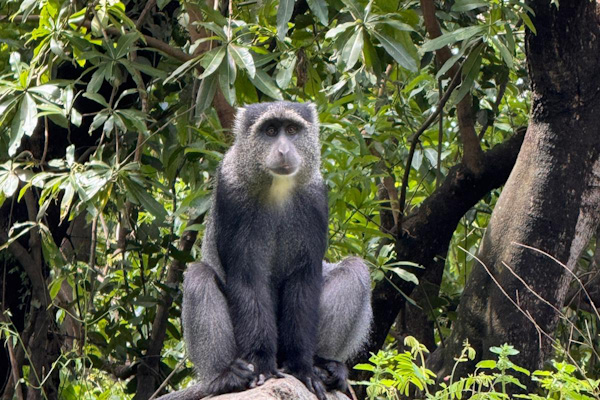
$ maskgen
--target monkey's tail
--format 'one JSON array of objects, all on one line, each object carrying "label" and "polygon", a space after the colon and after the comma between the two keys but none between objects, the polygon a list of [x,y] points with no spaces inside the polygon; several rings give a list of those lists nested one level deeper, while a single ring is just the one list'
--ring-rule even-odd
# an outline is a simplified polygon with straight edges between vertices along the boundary
[{"label": "monkey's tail", "polygon": [[154,400],[196,400],[201,399],[209,395],[208,394],[205,389],[204,385],[200,384],[196,384],[192,386],[185,389],[164,395]]}]

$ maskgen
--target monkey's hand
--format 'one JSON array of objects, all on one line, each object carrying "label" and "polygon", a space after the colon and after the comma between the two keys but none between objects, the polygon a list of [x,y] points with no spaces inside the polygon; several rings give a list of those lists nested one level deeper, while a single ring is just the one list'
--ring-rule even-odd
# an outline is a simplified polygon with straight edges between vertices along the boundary
[{"label": "monkey's hand", "polygon": [[251,387],[251,384],[255,378],[254,365],[251,364],[239,358],[234,360],[234,361],[209,384],[207,391],[212,395],[216,395],[226,393],[237,392],[245,390]]}]

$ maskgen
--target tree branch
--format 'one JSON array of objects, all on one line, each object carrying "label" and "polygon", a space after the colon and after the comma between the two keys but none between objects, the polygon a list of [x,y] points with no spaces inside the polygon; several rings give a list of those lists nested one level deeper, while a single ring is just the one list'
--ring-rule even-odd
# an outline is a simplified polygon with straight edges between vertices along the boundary
[{"label": "tree branch", "polygon": [[[414,268],[410,270],[419,277],[429,268],[443,268],[449,242],[460,218],[486,194],[491,190],[504,184],[513,167],[526,131],[522,129],[505,142],[484,153],[480,172],[475,174],[461,162],[450,170],[442,185],[427,198],[414,213],[406,218],[398,235],[396,246],[396,260],[409,260],[422,265],[425,269]],[[390,278],[392,284],[385,280],[379,281],[373,291],[373,305],[374,317],[372,339],[366,350],[359,358],[362,361],[366,360],[370,351],[377,351],[382,345],[399,311],[406,301],[399,289],[409,296],[414,288],[414,284],[400,279],[393,274]]]},{"label": "tree branch", "polygon": [[[472,99],[468,92],[457,105],[457,116],[460,134],[464,150],[462,162],[468,169],[475,173],[479,173],[483,154],[475,128],[472,113]],[[430,38],[434,39],[442,35],[441,28],[435,14],[436,10],[433,0],[420,0],[425,26]],[[440,66],[444,64],[451,56],[451,52],[448,46],[444,46],[436,51],[436,58]],[[460,67],[455,63],[449,70],[449,75],[454,76],[460,71]]]},{"label": "tree branch", "polygon": [[156,2],[156,0],[149,0],[140,14],[135,24],[137,30],[140,31],[150,10],[155,6]]}]

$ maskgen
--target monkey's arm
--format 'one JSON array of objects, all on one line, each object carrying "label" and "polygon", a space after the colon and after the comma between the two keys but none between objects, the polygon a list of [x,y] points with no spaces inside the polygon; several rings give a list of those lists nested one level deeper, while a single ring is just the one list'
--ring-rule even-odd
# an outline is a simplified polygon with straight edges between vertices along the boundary
[{"label": "monkey's arm", "polygon": [[[269,281],[269,275],[259,249],[263,246],[261,232],[257,232],[256,220],[260,217],[256,208],[244,203],[243,194],[237,193],[220,182],[217,188],[216,206],[214,211],[217,253],[226,275],[225,291],[237,347],[237,357],[249,362],[255,366],[255,374],[259,379],[258,383],[273,376],[280,376],[276,367],[277,331],[274,306]],[[262,373],[263,379],[259,378]]]}]

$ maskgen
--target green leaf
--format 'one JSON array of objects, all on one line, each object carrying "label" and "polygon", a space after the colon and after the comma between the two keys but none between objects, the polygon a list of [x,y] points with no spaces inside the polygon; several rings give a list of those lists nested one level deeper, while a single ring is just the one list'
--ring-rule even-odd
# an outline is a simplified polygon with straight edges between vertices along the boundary
[{"label": "green leaf", "polygon": [[469,93],[477,76],[480,71],[480,66],[482,61],[481,52],[485,44],[481,43],[473,49],[462,66],[462,70],[461,72],[464,78],[457,92],[453,93],[450,101],[450,105],[454,105],[461,101],[464,96]]},{"label": "green leaf", "polygon": [[116,49],[116,53],[115,58],[118,59],[124,57],[136,48],[133,46],[140,36],[137,32],[133,32],[135,33],[130,33],[120,36],[117,42]]},{"label": "green leaf", "polygon": [[277,67],[276,82],[278,86],[282,89],[287,88],[292,78],[295,66],[298,58],[294,55],[281,60]]},{"label": "green leaf", "polygon": [[357,370],[370,371],[372,372],[375,371],[375,366],[370,364],[362,363],[360,364],[355,365],[353,369]]},{"label": "green leaf", "polygon": [[456,12],[463,12],[470,11],[474,9],[484,7],[488,7],[489,5],[488,3],[480,1],[474,0],[457,0],[453,5],[451,9],[451,11]]},{"label": "green leaf", "polygon": [[174,81],[191,69],[195,67],[199,63],[202,61],[202,56],[198,56],[191,59],[187,61],[181,65],[176,69],[171,74],[163,83],[167,84]]},{"label": "green leaf", "polygon": [[54,280],[50,286],[49,291],[50,297],[52,300],[55,299],[62,285],[62,282],[66,279],[63,277],[57,278],[59,279]]},{"label": "green leaf", "polygon": [[341,0],[348,9],[356,21],[357,20],[363,20],[364,18],[364,9],[359,3],[354,0]]},{"label": "green leaf", "polygon": [[25,93],[20,103],[18,112],[13,119],[11,129],[11,134],[9,144],[9,151],[8,149],[9,156],[14,156],[21,143],[22,138],[24,135],[31,136],[37,124],[37,107],[32,97],[29,93]]},{"label": "green leaf", "polygon": [[217,84],[217,79],[216,75],[210,75],[202,80],[196,99],[196,115],[200,115],[211,106],[214,96],[216,92]]},{"label": "green leaf", "polygon": [[205,71],[200,75],[198,79],[202,79],[214,73],[218,69],[222,62],[226,54],[226,46],[220,46],[204,54],[202,58],[201,64]]},{"label": "green leaf", "polygon": [[363,57],[365,65],[374,73],[378,76],[380,76],[382,71],[381,63],[377,54],[376,50],[367,34],[365,38],[365,32],[363,32],[364,41],[363,50]]},{"label": "green leaf", "polygon": [[373,35],[377,38],[384,48],[396,61],[399,65],[408,70],[412,72],[416,72],[418,70],[416,61],[408,52],[401,43],[397,42],[392,38],[385,34],[374,31],[372,31]]},{"label": "green leaf", "polygon": [[14,173],[10,172],[4,175],[4,179],[0,179],[0,186],[1,190],[5,197],[9,197],[13,195],[16,191],[18,187],[19,183],[19,178]]},{"label": "green leaf", "polygon": [[241,68],[245,69],[249,77],[253,78],[256,73],[256,69],[253,58],[249,50],[244,47],[233,45],[235,44],[230,44],[228,47],[229,52],[233,57],[237,65]]},{"label": "green leaf", "polygon": [[519,14],[526,26],[536,35],[537,35],[537,33],[536,29],[527,13],[524,12]]},{"label": "green leaf", "polygon": [[438,79],[446,74],[447,71],[462,57],[464,53],[470,46],[471,45],[466,42],[464,42],[459,51],[448,59],[439,70],[436,75],[436,79]]},{"label": "green leaf", "polygon": [[156,200],[139,184],[128,178],[124,178],[123,181],[128,191],[134,198],[142,207],[156,218],[159,223],[161,223],[166,219],[167,213],[162,205]]},{"label": "green leaf", "polygon": [[492,360],[483,360],[476,364],[476,368],[480,368],[493,369],[496,367],[496,361]]},{"label": "green leaf", "polygon": [[406,281],[414,283],[417,286],[419,282],[416,276],[416,275],[401,268],[396,267],[394,268],[385,268],[388,270],[393,272],[397,275],[402,279]]},{"label": "green leaf", "polygon": [[491,40],[495,46],[497,48],[498,48],[503,59],[507,66],[512,69],[513,67],[513,59],[511,54],[507,47],[497,38],[493,36],[491,36]]},{"label": "green leaf", "polygon": [[[126,67],[132,76],[136,76],[132,71],[136,70],[140,71],[150,76],[158,78],[166,78],[166,72],[159,69],[155,68],[150,65],[140,62],[133,62],[124,59],[119,62]],[[139,60],[143,58],[138,58]]]},{"label": "green leaf", "polygon": [[375,21],[376,24],[382,23],[390,26],[394,28],[395,29],[402,31],[414,31],[414,28],[407,24],[390,18],[383,18]]},{"label": "green leaf", "polygon": [[356,63],[363,49],[364,38],[363,35],[363,29],[359,27],[350,39],[344,46],[342,50],[341,57],[342,62],[345,66],[344,71],[350,70]]},{"label": "green leaf", "polygon": [[318,19],[321,24],[328,27],[328,11],[327,2],[324,0],[307,0],[308,5],[311,11]]},{"label": "green leaf", "polygon": [[86,92],[82,94],[84,95],[83,96],[100,104],[106,108],[110,108],[108,104],[102,95],[95,93]]},{"label": "green leaf", "polygon": [[261,69],[257,70],[254,78],[250,78],[255,87],[265,94],[274,99],[279,100],[284,100],[280,90],[277,87],[270,76],[265,72]]},{"label": "green leaf", "polygon": [[486,27],[484,26],[472,26],[470,27],[460,28],[454,31],[446,33],[436,38],[425,43],[421,48],[423,52],[435,51],[447,45],[452,44],[458,41],[469,39],[479,33],[482,33]]},{"label": "green leaf", "polygon": [[87,86],[86,91],[89,93],[94,93],[98,92],[104,80],[104,77],[107,66],[107,64],[101,64],[98,68],[93,74]]},{"label": "green leaf", "polygon": [[219,69],[219,83],[223,94],[227,102],[231,105],[235,105],[236,101],[235,88],[234,83],[235,85],[236,75],[237,73],[235,63],[231,54],[227,50],[227,55],[226,60]]},{"label": "green leaf", "polygon": [[171,1],[169,0],[157,0],[157,7],[161,10]]},{"label": "green leaf", "polygon": [[343,23],[339,25],[332,29],[328,30],[325,36],[325,38],[330,39],[337,37],[348,29],[353,26],[356,26],[356,22],[352,21],[354,22],[349,22]]},{"label": "green leaf", "polygon": [[277,36],[279,40],[283,41],[288,30],[288,22],[290,21],[294,8],[295,0],[280,0],[277,11]]}]

